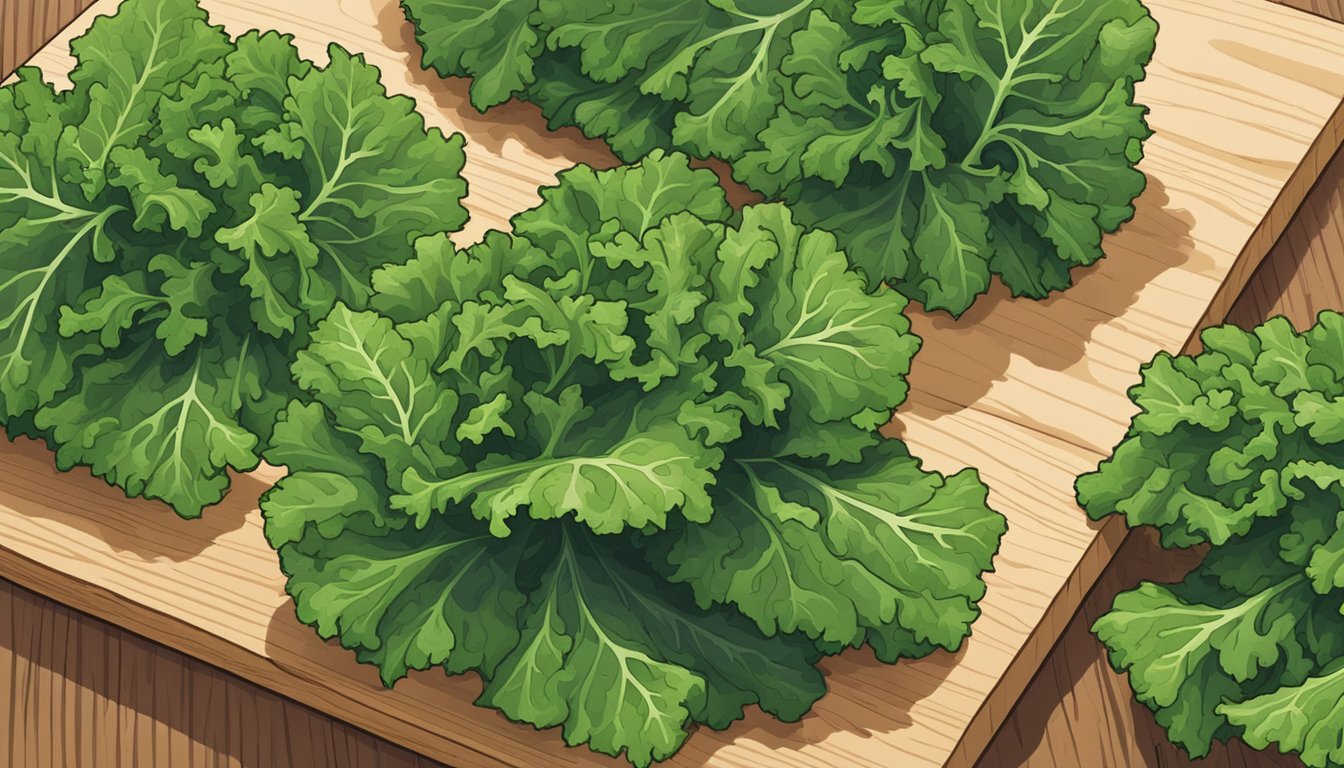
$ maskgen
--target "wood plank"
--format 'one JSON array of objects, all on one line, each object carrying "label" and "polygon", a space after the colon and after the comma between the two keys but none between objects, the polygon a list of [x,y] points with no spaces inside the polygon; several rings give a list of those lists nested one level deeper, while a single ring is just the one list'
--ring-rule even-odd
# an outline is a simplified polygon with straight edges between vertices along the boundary
[{"label": "wood plank", "polygon": [[1344,0],[1273,0],[1285,5],[1336,21],[1344,23]]},{"label": "wood plank", "polygon": [[1106,662],[1103,650],[1088,628],[1108,608],[1116,593],[1134,587],[1140,580],[1179,581],[1200,559],[1197,553],[1163,551],[1147,531],[1135,531],[1125,543],[1021,700],[1010,719],[977,764],[978,768],[1076,768],[1080,766],[1123,766],[1127,768],[1195,768],[1206,765],[1221,768],[1300,768],[1301,762],[1291,757],[1253,750],[1239,740],[1227,745],[1217,744],[1206,759],[1196,762],[1171,743],[1148,709],[1136,701],[1125,677],[1114,672]]},{"label": "wood plank", "polygon": [[[1180,349],[1202,320],[1225,312],[1324,165],[1344,123],[1344,28],[1259,0],[1157,0],[1151,4],[1163,28],[1158,56],[1140,90],[1156,131],[1143,166],[1151,178],[1135,221],[1106,243],[1110,258],[1080,274],[1075,288],[1046,302],[1009,301],[1000,288],[959,321],[917,315],[915,325],[927,341],[912,376],[913,395],[891,428],[939,470],[977,464],[1011,523],[974,636],[962,650],[888,668],[854,652],[826,662],[832,692],[800,724],[780,724],[756,712],[725,733],[698,732],[672,764],[730,766],[971,765],[1122,540],[1123,528],[1087,523],[1070,498],[1072,476],[1091,468],[1123,430],[1133,408],[1124,395],[1140,363],[1160,348]],[[253,503],[266,478],[242,479],[231,498],[201,521],[183,524],[156,505],[126,501],[82,472],[59,477],[41,447],[23,442],[0,455],[0,573],[41,592],[185,651],[417,750],[459,765],[613,764],[586,751],[559,749],[559,736],[509,724],[496,714],[470,706],[480,682],[421,673],[385,693],[372,674],[295,623],[271,553],[265,548]],[[459,239],[467,242],[538,200],[536,188],[577,160],[611,164],[608,152],[570,131],[549,135],[532,108],[513,104],[482,117],[468,107],[461,82],[443,82],[418,70],[411,35],[392,0],[337,4],[308,0],[278,6],[258,0],[215,0],[205,6],[234,33],[257,26],[297,32],[303,53],[320,60],[329,39],[368,55],[392,91],[414,96],[431,124],[467,133],[473,224]],[[65,36],[37,56],[54,81],[70,68]],[[117,4],[101,0],[75,27]]]},{"label": "wood plank", "polygon": [[[1095,619],[1108,610],[1116,593],[1136,587],[1140,580],[1177,581],[1197,562],[1197,554],[1160,551],[1146,532],[1135,531],[1130,536],[1081,609],[980,762],[980,768],[1069,768],[1080,765],[1121,765],[1136,768],[1194,768],[1198,765],[1239,766],[1299,766],[1301,761],[1269,751],[1257,752],[1238,740],[1227,746],[1218,746],[1208,760],[1196,763],[1169,742],[1150,711],[1134,699],[1126,677],[1111,669],[1102,646],[1088,630]],[[1309,327],[1322,309],[1344,310],[1344,152],[1341,148],[1229,314],[1227,320],[1248,329],[1273,316],[1285,316],[1299,329]]]},{"label": "wood plank", "polygon": [[0,81],[6,77],[89,6],[94,0],[0,0]]},{"label": "wood plank", "polygon": [[352,728],[178,653],[56,604],[4,581],[0,581],[0,764],[21,768],[68,766],[164,768],[245,766],[249,768],[435,768],[438,764]]},{"label": "wood plank", "polygon": [[1325,309],[1344,310],[1344,148],[1342,148],[1297,214],[1292,225],[1277,244],[1229,315],[1228,320],[1243,327],[1252,327],[1270,316],[1284,315],[1298,328],[1310,327],[1319,312]]}]

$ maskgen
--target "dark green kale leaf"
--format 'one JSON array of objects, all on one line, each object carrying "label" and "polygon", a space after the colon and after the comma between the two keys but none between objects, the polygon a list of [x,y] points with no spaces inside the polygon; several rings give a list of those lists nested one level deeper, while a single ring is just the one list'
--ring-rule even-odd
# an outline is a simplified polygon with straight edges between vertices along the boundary
[{"label": "dark green kale leaf", "polygon": [[1070,285],[1070,270],[1101,258],[1101,237],[1129,219],[1146,180],[1136,168],[1149,130],[1133,90],[1153,52],[1157,25],[1139,0],[891,0],[766,2],[762,0],[641,0],[625,3],[586,3],[563,0],[402,0],[425,51],[423,63],[442,75],[472,76],[471,101],[482,110],[516,96],[538,103],[553,125],[577,125],[586,135],[605,138],[626,161],[661,147],[728,161],[736,178],[770,198],[791,202],[800,224],[829,228],[873,283],[888,282],[928,307],[961,314],[998,274],[1014,294],[1039,298]]}]

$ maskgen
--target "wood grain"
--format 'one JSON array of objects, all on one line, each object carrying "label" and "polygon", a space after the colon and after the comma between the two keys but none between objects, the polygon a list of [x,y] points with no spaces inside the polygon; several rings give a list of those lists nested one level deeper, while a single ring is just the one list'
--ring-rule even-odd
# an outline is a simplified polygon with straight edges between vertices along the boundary
[{"label": "wood grain", "polygon": [[[1270,752],[1257,752],[1239,741],[1217,747],[1207,762],[1197,764],[1170,743],[1149,710],[1134,700],[1126,677],[1113,671],[1105,658],[1104,648],[1088,630],[1094,620],[1107,610],[1118,592],[1136,587],[1140,580],[1178,581],[1198,559],[1194,554],[1158,550],[1148,532],[1135,531],[1130,536],[1061,639],[979,764],[980,768],[1068,768],[1085,765],[1143,768],[1194,768],[1198,765],[1239,766],[1300,766],[1300,761]],[[1308,327],[1323,309],[1344,310],[1344,153],[1341,149],[1228,315],[1228,321],[1249,329],[1272,316],[1285,315],[1299,330]]]},{"label": "wood grain", "polygon": [[[976,759],[1123,538],[1123,527],[1089,524],[1071,501],[1071,478],[1094,465],[1122,432],[1133,408],[1124,395],[1140,363],[1160,348],[1180,349],[1201,321],[1226,310],[1325,164],[1344,124],[1344,28],[1260,0],[1155,0],[1151,5],[1163,28],[1159,54],[1140,90],[1155,129],[1143,166],[1151,181],[1134,222],[1106,242],[1109,259],[1079,274],[1075,288],[1046,302],[1010,301],[1000,288],[959,321],[920,315],[913,319],[926,344],[912,376],[912,397],[891,428],[939,470],[979,466],[1010,526],[974,636],[961,651],[888,667],[856,652],[826,662],[831,692],[801,724],[779,724],[757,712],[725,733],[699,732],[671,764],[679,766],[870,766],[969,765]],[[85,473],[57,474],[42,447],[24,442],[0,453],[0,572],[38,591],[210,662],[419,751],[462,766],[615,764],[580,750],[559,749],[558,733],[538,733],[470,705],[480,683],[431,673],[412,676],[390,694],[341,650],[324,645],[294,620],[274,561],[261,536],[254,500],[269,478],[241,478],[229,499],[199,522],[181,523],[156,505],[125,500]],[[257,26],[296,32],[303,54],[322,60],[327,41],[337,40],[381,67],[389,90],[415,97],[431,125],[467,134],[473,225],[458,238],[468,242],[538,200],[537,187],[576,161],[611,164],[610,153],[570,131],[548,134],[534,109],[513,104],[482,117],[468,107],[461,82],[443,82],[416,69],[413,41],[392,0],[272,3],[255,0],[214,0],[203,4],[234,33]],[[58,84],[69,69],[66,34],[36,59]],[[101,0],[74,28],[115,7],[113,0]]]},{"label": "wood grain", "polygon": [[9,583],[0,580],[0,764],[14,768],[243,768],[434,768],[437,764],[253,686],[186,656],[65,608]]},{"label": "wood grain", "polygon": [[1228,321],[1249,328],[1270,316],[1284,315],[1298,328],[1310,327],[1319,311],[1326,309],[1344,309],[1344,148],[1337,153],[1321,180],[1298,212],[1292,225],[1262,265],[1228,317]]},{"label": "wood grain", "polygon": [[7,76],[91,4],[93,0],[0,0],[0,81]]},{"label": "wood grain", "polygon": [[1344,24],[1344,0],[1273,0],[1288,6],[1324,17]]}]

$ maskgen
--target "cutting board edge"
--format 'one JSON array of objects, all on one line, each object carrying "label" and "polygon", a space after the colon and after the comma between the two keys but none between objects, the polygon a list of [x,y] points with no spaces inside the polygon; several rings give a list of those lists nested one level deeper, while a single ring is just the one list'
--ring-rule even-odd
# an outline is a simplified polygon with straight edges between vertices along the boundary
[{"label": "cutting board edge", "polygon": [[[1046,612],[967,726],[943,768],[971,768],[978,761],[1038,673],[1067,626],[1110,563],[1129,533],[1120,517],[1110,517],[1103,523],[1076,567],[1047,608]],[[1337,152],[1344,152],[1344,103],[1343,99],[1243,248],[1224,282],[1220,285],[1196,328],[1191,333],[1180,352],[1191,355],[1201,349],[1199,337],[1203,329],[1222,323],[1249,282],[1322,175]],[[1051,642],[1041,642],[1042,630],[1049,625]]]}]

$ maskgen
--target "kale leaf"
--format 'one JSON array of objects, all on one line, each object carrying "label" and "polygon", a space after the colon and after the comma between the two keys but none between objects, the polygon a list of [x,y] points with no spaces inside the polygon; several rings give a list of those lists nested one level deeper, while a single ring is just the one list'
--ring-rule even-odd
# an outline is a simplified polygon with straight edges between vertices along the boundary
[{"label": "kale leaf", "polygon": [[288,362],[314,323],[340,301],[363,307],[372,294],[368,279],[374,267],[411,258],[415,237],[459,228],[464,222],[463,139],[427,129],[408,98],[386,96],[374,67],[334,45],[325,69],[301,60],[287,36],[252,32],[232,41],[192,0],[127,0],[115,15],[100,18],[71,46],[78,63],[71,75],[73,89],[57,94],[34,69],[21,70],[16,84],[0,90],[0,316],[0,419],[13,433],[35,431],[54,443],[62,469],[81,463],[129,493],[163,500],[189,518],[220,499],[228,484],[227,471],[255,468],[275,414],[289,398]]},{"label": "kale leaf", "polygon": [[1121,513],[1131,525],[1155,525],[1167,547],[1212,546],[1204,562],[1179,585],[1146,584],[1120,595],[1094,626],[1117,670],[1127,671],[1138,699],[1153,710],[1173,741],[1197,757],[1207,754],[1212,741],[1240,737],[1259,750],[1272,743],[1317,768],[1344,764],[1344,715],[1339,708],[1344,642],[1344,341],[1344,315],[1324,311],[1313,328],[1299,334],[1280,316],[1250,332],[1227,326],[1203,332],[1204,351],[1194,356],[1159,355],[1143,372],[1143,381],[1130,392],[1141,411],[1111,458],[1077,481],[1078,500],[1094,518]]},{"label": "kale leaf", "polygon": [[441,666],[451,674],[475,671],[485,680],[481,704],[538,727],[562,726],[566,741],[645,765],[675,753],[694,722],[722,729],[754,703],[785,721],[800,718],[826,689],[815,664],[822,655],[867,643],[887,662],[959,646],[968,633],[1006,522],[986,506],[987,491],[972,469],[947,477],[924,470],[902,445],[873,431],[905,397],[905,376],[920,341],[909,332],[905,298],[890,289],[867,293],[831,234],[799,226],[780,203],[731,210],[712,170],[692,170],[687,156],[654,152],[640,164],[599,172],[583,166],[564,173],[537,208],[515,216],[512,233],[492,232],[479,244],[459,250],[443,235],[419,239],[416,259],[376,272],[371,308],[360,312],[338,303],[292,366],[306,396],[288,405],[266,457],[290,472],[261,502],[268,538],[279,551],[301,619],[378,666],[389,685],[412,669]]},{"label": "kale leaf", "polygon": [[1014,295],[1040,298],[1071,284],[1070,269],[1101,258],[1101,237],[1129,219],[1146,180],[1137,168],[1149,130],[1133,90],[1153,52],[1157,25],[1139,0],[797,0],[788,4],[758,0],[641,0],[621,4],[549,0],[401,0],[424,49],[423,65],[445,76],[471,76],[471,101],[481,111],[517,95],[540,106],[553,125],[576,125],[589,136],[604,138],[627,161],[660,147],[728,161],[736,179],[773,199],[791,202],[798,222],[831,230],[872,283],[889,282],[927,307],[961,314],[998,274]]}]

